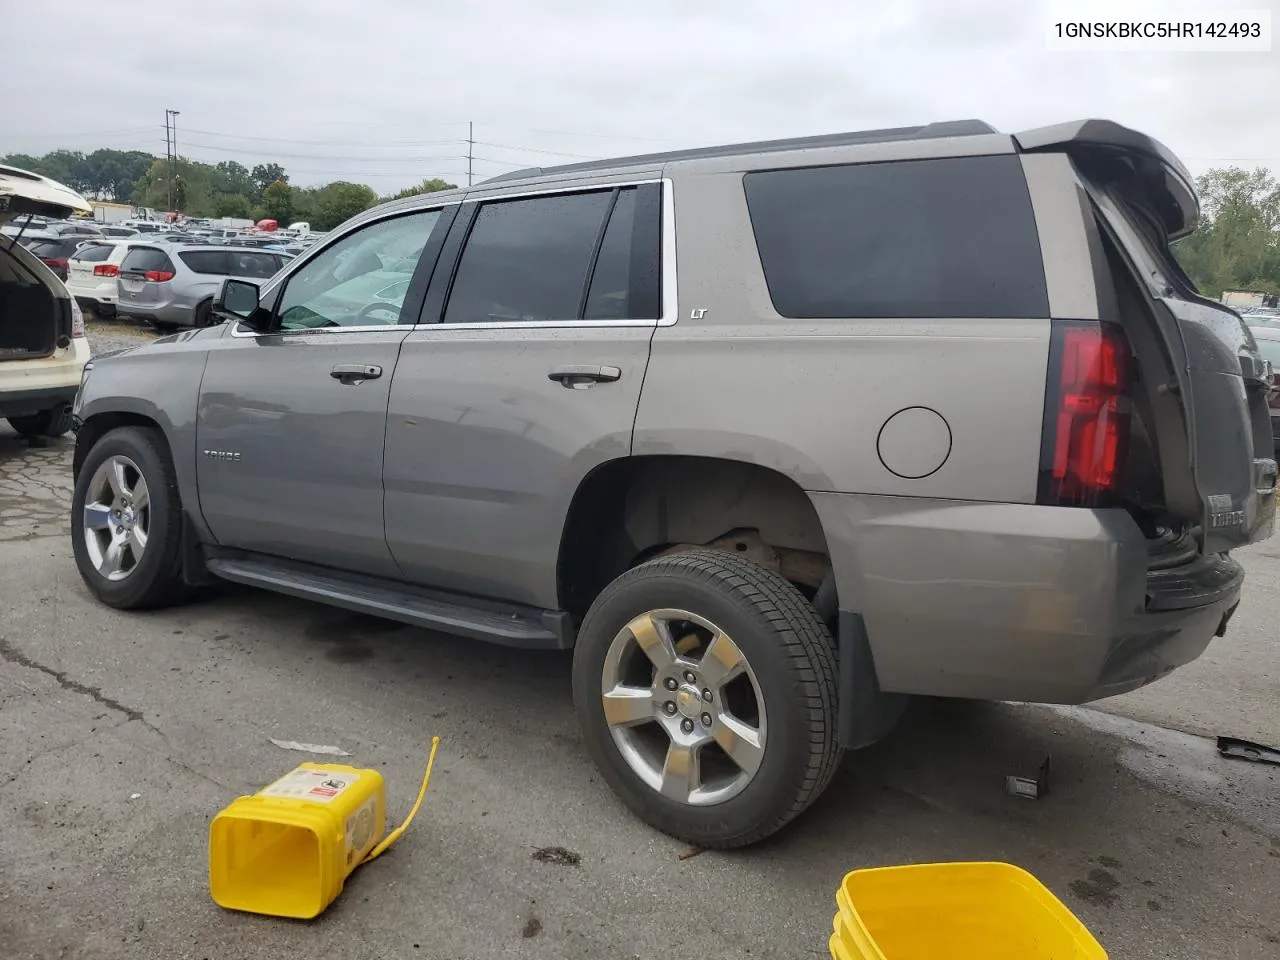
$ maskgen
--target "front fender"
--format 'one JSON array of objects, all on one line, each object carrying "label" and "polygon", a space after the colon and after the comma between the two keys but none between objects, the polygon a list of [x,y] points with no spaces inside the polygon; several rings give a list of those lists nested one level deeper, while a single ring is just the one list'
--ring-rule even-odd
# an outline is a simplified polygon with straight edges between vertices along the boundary
[{"label": "front fender", "polygon": [[91,444],[101,432],[94,425],[104,426],[114,420],[129,422],[148,421],[161,429],[171,452],[182,503],[203,539],[208,533],[200,513],[196,472],[196,430],[199,393],[211,334],[220,335],[223,331],[216,328],[174,335],[126,352],[96,359],[81,385],[76,414],[79,425],[76,462],[81,462],[87,450],[80,450],[81,443]]}]

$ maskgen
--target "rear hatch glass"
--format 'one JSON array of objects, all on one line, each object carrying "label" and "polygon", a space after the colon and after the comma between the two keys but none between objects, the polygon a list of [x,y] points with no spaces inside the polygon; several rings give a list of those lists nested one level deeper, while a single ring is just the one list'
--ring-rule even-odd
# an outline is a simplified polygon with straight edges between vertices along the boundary
[{"label": "rear hatch glass", "polygon": [[158,284],[168,281],[174,276],[174,265],[165,251],[154,247],[137,246],[130,249],[120,265],[118,291],[119,300],[123,302],[151,302],[158,299]]},{"label": "rear hatch glass", "polygon": [[[1073,158],[1093,203],[1104,238],[1121,253],[1116,265],[1119,321],[1130,335],[1146,388],[1142,399],[1150,419],[1168,510],[1195,527],[1205,553],[1220,553],[1270,536],[1274,524],[1276,471],[1267,403],[1271,373],[1248,328],[1234,311],[1202,296],[1171,254],[1170,242],[1193,231],[1199,213],[1193,188],[1178,170],[1152,156],[1094,149]],[[1125,300],[1122,284],[1133,283],[1137,295]]]}]

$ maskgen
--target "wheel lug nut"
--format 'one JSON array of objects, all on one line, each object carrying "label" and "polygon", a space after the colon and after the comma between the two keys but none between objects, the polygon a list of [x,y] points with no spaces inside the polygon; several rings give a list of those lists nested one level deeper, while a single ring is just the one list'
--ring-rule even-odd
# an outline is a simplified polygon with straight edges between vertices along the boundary
[{"label": "wheel lug nut", "polygon": [[692,671],[686,671],[684,674],[684,679],[689,683],[696,683],[696,677]]},{"label": "wheel lug nut", "polygon": [[664,710],[667,715],[674,715],[676,712],[676,706],[674,702],[667,701],[664,705]]},{"label": "wheel lug nut", "polygon": [[692,721],[688,719],[682,720],[681,727],[682,731],[687,734],[693,732],[694,725]]},{"label": "wheel lug nut", "polygon": [[668,690],[675,690],[678,685],[676,679],[672,677],[670,677],[665,680],[664,685]]},{"label": "wheel lug nut", "polygon": [[710,689],[704,689],[702,692],[702,699],[707,702],[711,702],[713,695]]},{"label": "wheel lug nut", "polygon": [[704,726],[709,727],[712,725],[712,716],[708,713],[704,712],[701,716],[701,720]]}]

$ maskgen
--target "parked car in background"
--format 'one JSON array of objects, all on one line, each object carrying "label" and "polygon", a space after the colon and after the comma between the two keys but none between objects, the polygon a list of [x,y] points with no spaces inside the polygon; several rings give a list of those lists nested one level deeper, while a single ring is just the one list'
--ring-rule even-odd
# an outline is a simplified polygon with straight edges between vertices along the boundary
[{"label": "parked car in background", "polygon": [[203,327],[213,322],[210,305],[227,277],[261,282],[273,276],[289,258],[275,252],[199,244],[166,244],[134,241],[120,265],[117,308],[118,314],[150,321],[159,329],[170,329],[181,326]]},{"label": "parked car in background", "polygon": [[61,280],[67,280],[69,259],[85,238],[78,235],[59,236],[50,234],[38,234],[24,237],[19,242],[37,257]]},{"label": "parked car in background", "polygon": [[[36,232],[43,232],[50,220],[47,218],[24,214],[16,216],[0,225],[0,234],[11,235],[24,235]],[[3,167],[0,167],[0,176],[3,176]]]},{"label": "parked car in background", "polygon": [[101,225],[100,229],[103,237],[111,239],[126,239],[140,237],[141,232],[133,228],[116,225]]},{"label": "parked car in background", "polygon": [[1280,315],[1273,320],[1263,318],[1245,317],[1248,323],[1262,357],[1271,363],[1273,369],[1272,384],[1267,396],[1276,459],[1280,462]]},{"label": "parked car in background", "polygon": [[100,237],[104,235],[102,229],[93,223],[74,221],[62,221],[49,223],[42,232],[56,236],[81,237]]},{"label": "parked car in background", "polygon": [[[27,246],[6,235],[0,238],[0,413],[19,434],[30,437],[63,435],[71,426],[71,406],[90,354],[82,312],[53,271]],[[52,219],[91,209],[89,202],[66,186],[27,171],[0,166],[0,225],[12,224],[11,204]],[[47,244],[68,242],[64,238],[50,237],[40,245],[48,254]]]},{"label": "parked car in background", "polygon": [[83,309],[88,310],[99,316],[110,317],[115,315],[118,296],[118,284],[119,268],[131,244],[130,240],[113,240],[105,239],[82,242],[70,256],[68,264],[68,275],[65,282],[68,290]]}]

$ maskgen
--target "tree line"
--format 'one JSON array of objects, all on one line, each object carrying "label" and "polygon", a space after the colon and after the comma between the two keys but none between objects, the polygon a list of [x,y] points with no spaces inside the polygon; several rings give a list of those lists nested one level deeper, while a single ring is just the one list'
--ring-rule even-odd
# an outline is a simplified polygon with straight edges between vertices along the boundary
[{"label": "tree line", "polygon": [[171,210],[192,216],[273,219],[283,225],[296,221],[309,221],[315,230],[325,231],[381,201],[455,187],[441,179],[428,179],[389,197],[379,197],[371,187],[358,183],[338,180],[315,188],[291,185],[286,169],[278,163],[259,164],[249,168],[233,160],[210,164],[184,158],[175,163],[171,180],[169,162],[148,152],[99,149],[88,153],[61,149],[40,156],[13,154],[0,158],[0,164],[22,168],[57,180],[90,197],[165,211]]},{"label": "tree line", "polygon": [[1211,169],[1197,179],[1202,215],[1200,227],[1189,237],[1174,244],[1173,249],[1180,263],[1205,296],[1218,299],[1225,290],[1243,290],[1275,294],[1280,293],[1280,186],[1266,167],[1248,171],[1235,167]]}]

